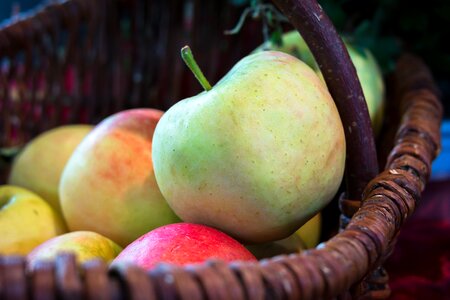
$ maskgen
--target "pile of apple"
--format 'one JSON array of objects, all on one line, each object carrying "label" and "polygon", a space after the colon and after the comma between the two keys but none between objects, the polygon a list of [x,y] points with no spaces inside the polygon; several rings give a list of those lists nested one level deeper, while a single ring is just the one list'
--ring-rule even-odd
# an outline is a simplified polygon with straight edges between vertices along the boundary
[{"label": "pile of apple", "polygon": [[257,259],[283,253],[297,252],[317,244],[320,233],[320,212],[334,196],[341,183],[345,162],[345,141],[343,127],[334,103],[324,83],[313,69],[295,57],[279,51],[257,51],[241,60],[212,89],[196,64],[188,48],[183,48],[182,56],[206,90],[196,96],[180,101],[165,112],[149,108],[130,109],[111,115],[95,126],[85,125],[66,125],[44,132],[28,143],[14,161],[8,184],[0,187],[0,254],[26,254],[31,268],[38,260],[54,258],[61,251],[74,251],[80,263],[95,257],[116,264],[131,263],[150,269],[162,262],[181,265],[200,262],[214,258],[228,261]]}]

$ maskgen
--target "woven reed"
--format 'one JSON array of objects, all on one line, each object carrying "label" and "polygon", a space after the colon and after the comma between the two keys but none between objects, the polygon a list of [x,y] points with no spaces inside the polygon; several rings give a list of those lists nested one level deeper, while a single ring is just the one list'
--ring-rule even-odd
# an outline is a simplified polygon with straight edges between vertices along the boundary
[{"label": "woven reed", "polygon": [[[98,260],[78,266],[72,254],[64,254],[49,262],[42,262],[32,271],[27,270],[24,257],[0,257],[0,299],[280,299],[340,299],[361,298],[382,299],[389,295],[387,276],[381,266],[392,250],[401,226],[413,212],[430,175],[432,161],[439,151],[440,143],[439,129],[442,113],[439,95],[429,70],[421,60],[411,55],[405,55],[398,62],[392,81],[393,90],[389,105],[392,109],[391,115],[401,119],[383,171],[366,185],[362,200],[340,198],[342,231],[316,248],[298,254],[282,255],[255,263],[239,263],[225,264],[219,261],[210,261],[202,265],[181,268],[162,264],[150,273],[132,266],[112,269]],[[211,62],[206,73],[212,79],[221,77],[220,70],[235,62],[246,50],[250,35],[245,34],[223,48],[228,51],[224,57],[214,33],[235,17],[224,12],[234,10],[223,1],[206,1],[204,7],[197,1],[190,1],[198,15],[194,18],[181,15],[181,1],[102,1],[74,0],[52,5],[3,27],[0,31],[0,54],[3,59],[0,75],[1,147],[6,148],[23,145],[30,137],[56,125],[75,122],[95,122],[113,112],[130,107],[149,106],[165,109],[178,99],[195,93],[183,76],[180,60],[170,54],[168,49],[178,48],[179,37],[172,34],[184,35],[200,49],[208,49],[198,57]],[[119,14],[129,14],[129,23],[122,22],[122,29],[117,24]],[[196,36],[192,34],[201,29],[205,32]],[[221,15],[223,23],[214,21]],[[194,24],[179,21],[195,20]]]}]

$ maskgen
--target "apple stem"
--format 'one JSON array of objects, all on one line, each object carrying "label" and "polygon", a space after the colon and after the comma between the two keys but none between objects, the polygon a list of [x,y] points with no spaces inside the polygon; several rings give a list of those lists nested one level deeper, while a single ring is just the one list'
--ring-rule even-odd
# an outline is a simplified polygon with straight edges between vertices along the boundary
[{"label": "apple stem", "polygon": [[189,68],[194,75],[205,91],[209,91],[212,88],[210,84],[206,78],[195,60],[191,50],[189,46],[185,45],[181,50],[181,56],[185,63]]}]

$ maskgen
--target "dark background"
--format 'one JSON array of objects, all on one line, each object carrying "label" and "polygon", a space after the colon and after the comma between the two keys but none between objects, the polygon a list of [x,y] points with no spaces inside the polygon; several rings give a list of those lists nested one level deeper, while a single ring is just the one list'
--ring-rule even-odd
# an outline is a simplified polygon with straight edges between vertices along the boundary
[{"label": "dark background", "polygon": [[9,0],[1,0],[0,3],[0,20],[3,20],[7,18],[11,17],[15,10],[25,11],[31,9],[42,2],[41,0],[21,0],[17,1]]},{"label": "dark background", "polygon": [[[358,44],[370,48],[377,58],[386,74],[393,68],[396,57],[402,52],[410,51],[420,55],[430,67],[442,92],[446,118],[450,118],[450,49],[445,46],[450,37],[450,1],[440,0],[414,1],[402,0],[320,0],[319,2],[328,14],[339,31],[343,33],[350,33]],[[42,3],[50,2],[56,0],[1,0],[0,5],[0,21],[9,18],[13,12],[26,11]],[[244,9],[252,0],[228,0]]]},{"label": "dark background", "polygon": [[416,53],[423,58],[431,69],[440,88],[443,93],[443,100],[445,107],[446,117],[450,117],[450,49],[446,45],[450,35],[450,1],[440,0],[417,1],[399,0],[368,0],[364,1],[350,0],[325,0],[319,1],[332,19],[336,27],[341,31],[352,33],[357,41],[362,45],[371,48],[386,73],[392,69],[395,59],[400,52],[410,51]]}]

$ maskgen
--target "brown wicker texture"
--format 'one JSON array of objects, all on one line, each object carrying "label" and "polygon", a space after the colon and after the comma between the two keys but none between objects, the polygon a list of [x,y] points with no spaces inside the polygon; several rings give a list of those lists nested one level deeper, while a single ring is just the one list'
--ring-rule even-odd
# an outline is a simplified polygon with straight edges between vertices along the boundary
[{"label": "brown wicker texture", "polygon": [[[399,108],[400,124],[383,172],[374,178],[372,130],[357,132],[356,161],[368,154],[368,163],[359,171],[353,162],[348,168],[363,176],[357,183],[347,182],[349,199],[344,196],[340,198],[342,231],[315,249],[296,254],[279,256],[256,263],[238,263],[227,264],[217,261],[183,268],[163,265],[149,272],[131,266],[113,269],[96,260],[78,267],[73,256],[65,254],[50,262],[42,262],[32,271],[27,270],[24,257],[0,257],[0,299],[315,299],[386,298],[389,294],[386,275],[381,266],[394,247],[395,239],[404,221],[412,214],[430,175],[432,161],[439,151],[440,140],[439,131],[442,113],[439,95],[429,71],[421,60],[411,55],[405,55],[398,63],[393,79],[394,90],[390,105]],[[237,16],[225,1],[106,1],[73,0],[53,5],[4,27],[0,32],[1,71],[0,76],[0,145],[3,149],[22,145],[32,136],[56,125],[77,122],[95,122],[113,112],[130,107],[149,106],[165,109],[184,96],[194,94],[193,81],[184,77],[185,72],[178,57],[179,41],[188,41],[194,49],[202,49],[200,65],[207,65],[206,75],[216,81],[230,65],[253,48],[254,35],[245,32],[239,37],[219,38],[223,29],[232,27]],[[334,55],[343,61],[330,68],[343,68],[351,73],[343,76],[352,83],[342,89],[356,88],[352,97],[360,101],[360,87],[354,85],[354,70],[348,69],[348,55],[334,53],[332,48],[330,53],[315,53],[319,63],[328,64]],[[330,27],[312,26],[319,36],[305,37],[310,45],[317,43],[319,49],[335,38]],[[299,18],[305,10],[299,4],[287,15],[300,31],[311,30]],[[345,93],[339,96],[338,80],[329,77],[327,82],[342,114]],[[313,13],[318,7],[315,1],[305,0],[312,10],[302,16],[328,21],[323,13]],[[344,124],[352,124],[352,116],[358,112],[353,103],[343,118]],[[274,1],[282,9],[292,1]],[[362,203],[357,193],[361,186],[365,186]],[[367,113],[362,122],[368,123]]]},{"label": "brown wicker texture", "polygon": [[262,34],[256,38],[252,31],[258,32],[259,23],[251,22],[236,36],[224,36],[223,31],[232,27],[239,18],[242,9],[231,5],[226,0],[214,1],[189,0],[185,1],[105,0],[73,0],[53,4],[5,24],[0,32],[0,106],[1,110],[0,133],[0,148],[18,146],[38,133],[60,124],[82,122],[97,122],[113,112],[132,107],[149,106],[161,109],[167,109],[178,100],[198,93],[201,89],[182,62],[179,52],[182,46],[189,44],[206,75],[212,83],[220,79],[231,66],[262,42]]}]

